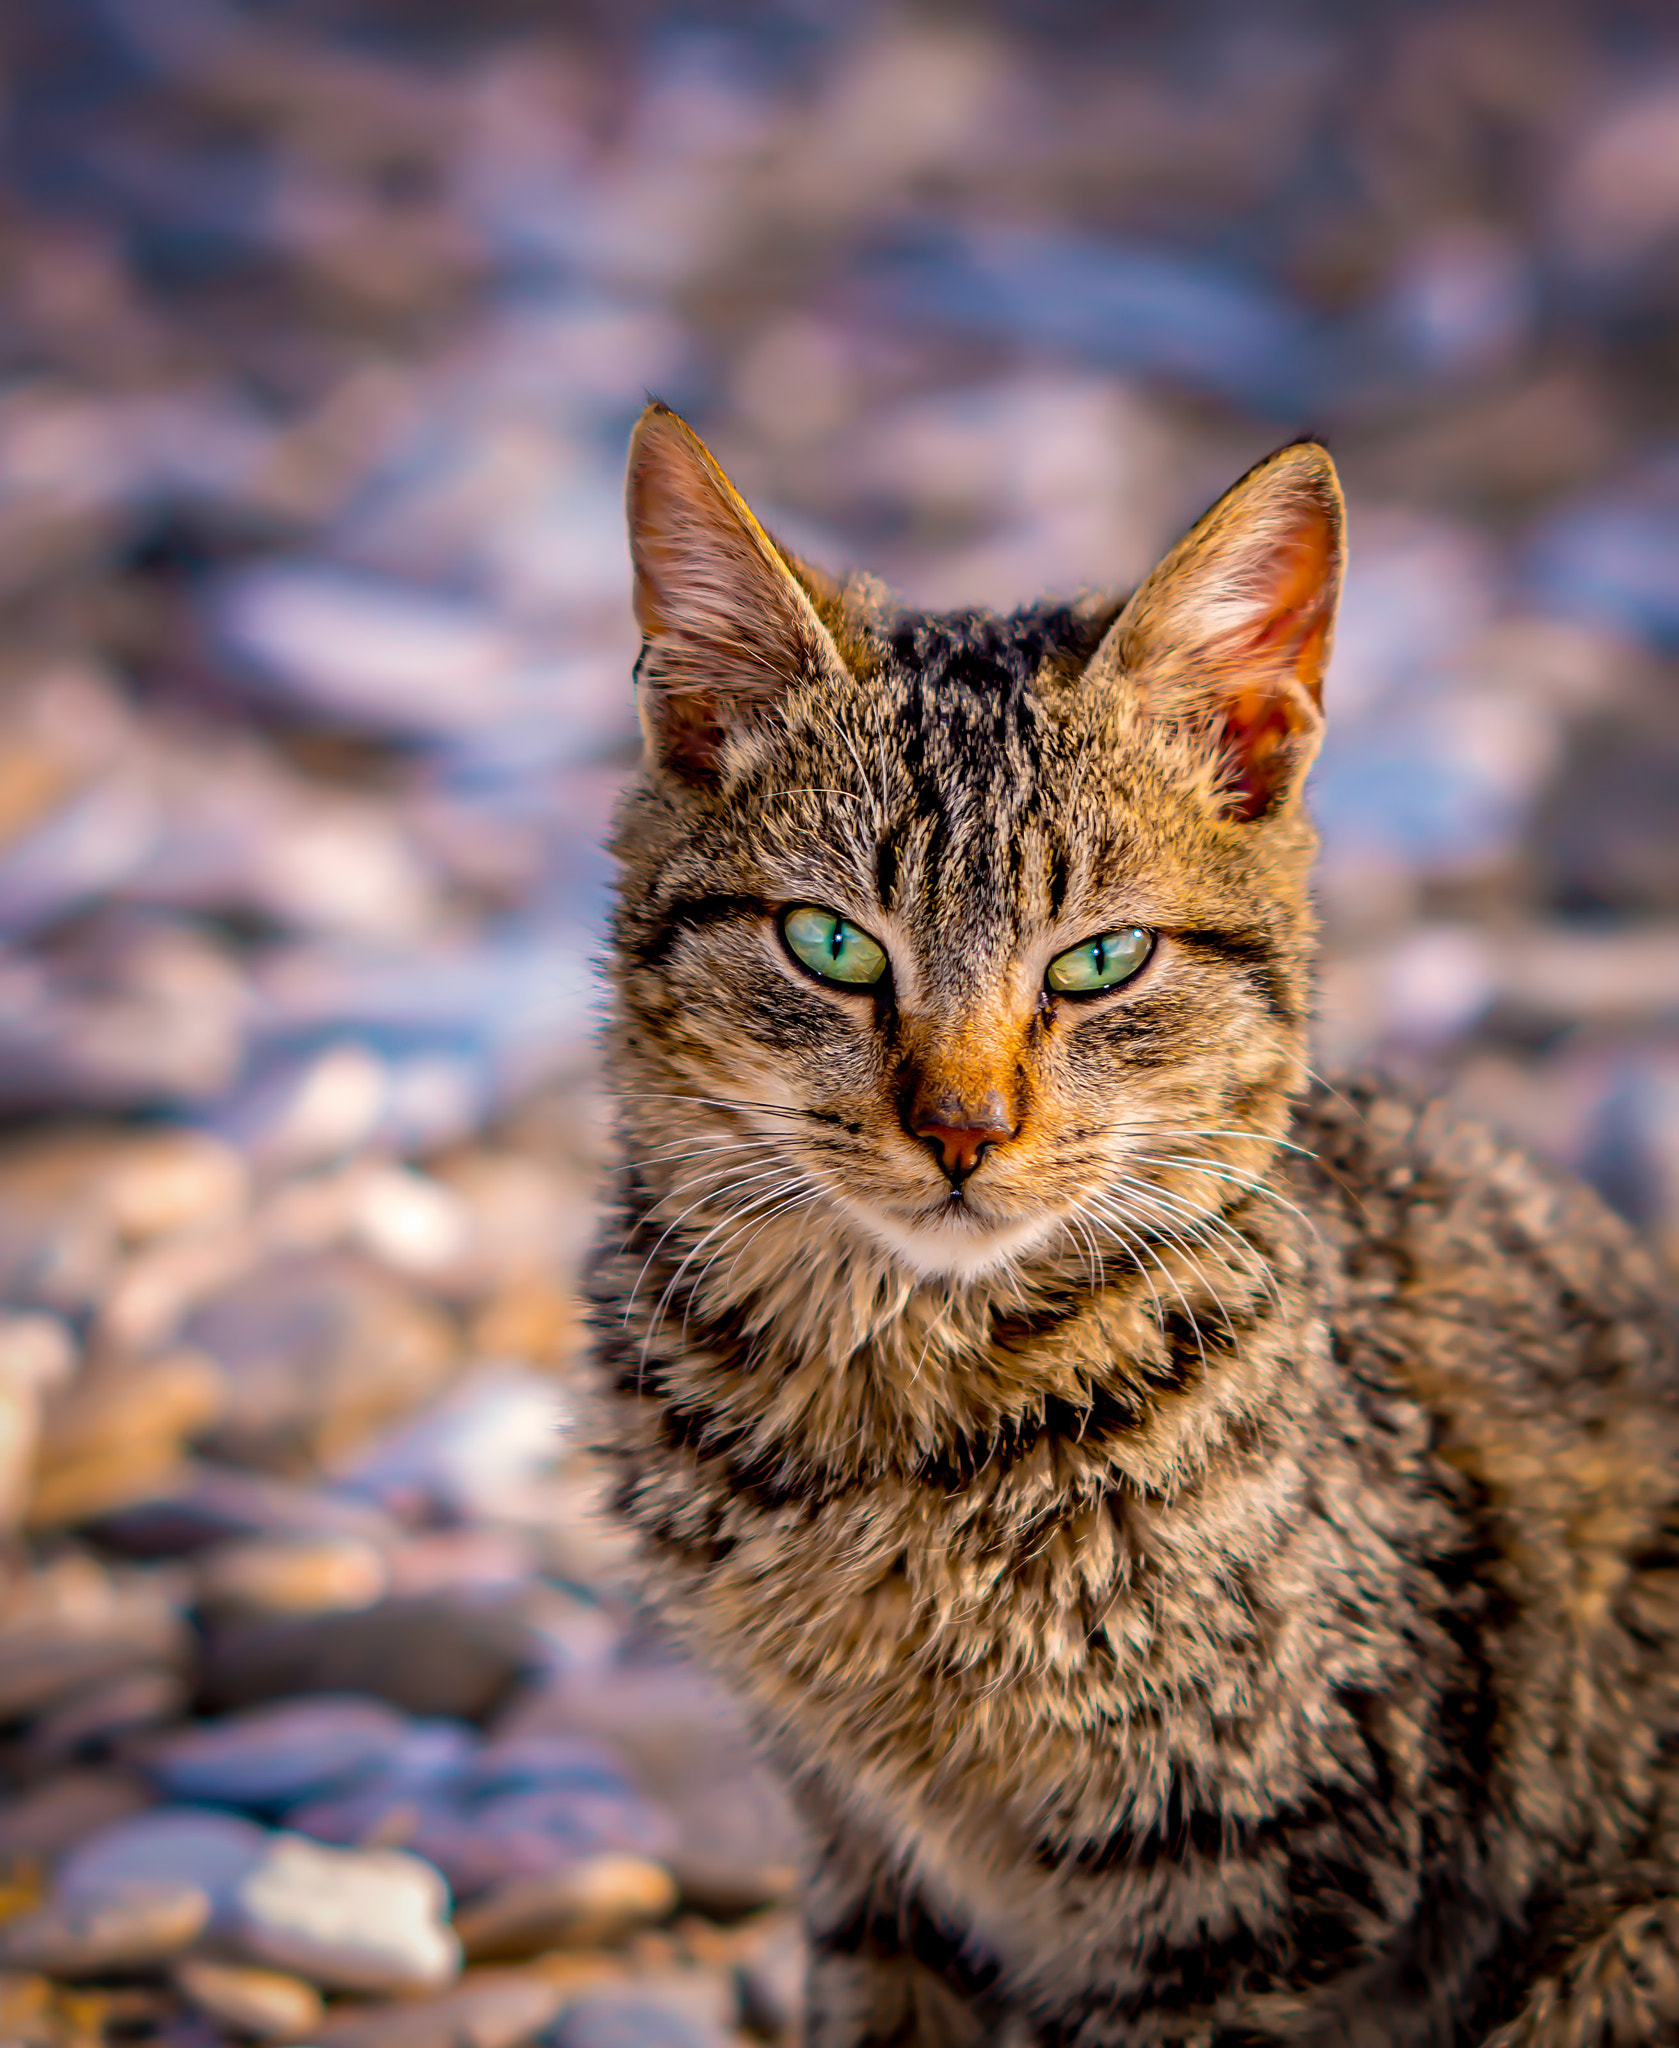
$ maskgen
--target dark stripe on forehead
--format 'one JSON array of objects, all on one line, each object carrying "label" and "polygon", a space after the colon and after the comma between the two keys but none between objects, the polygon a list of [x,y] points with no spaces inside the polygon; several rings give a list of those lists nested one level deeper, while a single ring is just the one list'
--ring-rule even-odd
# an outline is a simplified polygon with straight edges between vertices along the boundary
[{"label": "dark stripe on forehead", "polygon": [[889,826],[883,834],[876,851],[876,880],[878,899],[884,909],[890,910],[897,885],[899,866],[898,838]]},{"label": "dark stripe on forehead", "polygon": [[1048,914],[1051,921],[1059,919],[1064,909],[1069,883],[1069,867],[1064,849],[1058,843],[1049,851],[1047,872]]}]

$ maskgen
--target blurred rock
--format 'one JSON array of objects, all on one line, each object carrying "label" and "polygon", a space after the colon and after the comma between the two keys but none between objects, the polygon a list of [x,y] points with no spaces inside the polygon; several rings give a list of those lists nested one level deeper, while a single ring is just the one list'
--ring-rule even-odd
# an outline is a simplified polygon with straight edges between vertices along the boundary
[{"label": "blurred rock", "polygon": [[557,2024],[543,2038],[544,2048],[724,2048],[730,2038],[724,2019],[711,2020],[704,2008],[714,2003],[728,2004],[728,1999],[713,2000],[702,1995],[693,2001],[701,2010],[687,2010],[682,1993],[661,1998],[650,1985],[639,1984],[620,1993],[598,1993],[581,1998],[567,2008]]},{"label": "blurred rock", "polygon": [[380,1549],[362,1538],[340,1536],[285,1541],[259,1540],[223,1545],[204,1559],[196,1574],[197,1604],[204,1612],[222,1615],[275,1616],[358,1610],[374,1604],[388,1588],[389,1571]]},{"label": "blurred rock", "polygon": [[31,1786],[0,1801],[0,1861],[19,1860],[50,1865],[68,1848],[146,1810],[154,1798],[143,1779],[127,1769],[66,1769],[38,1779]]},{"label": "blurred rock", "polygon": [[560,2010],[566,1999],[566,1990],[538,1976],[508,1971],[471,1971],[456,1989],[430,1999],[408,2000],[386,2011],[334,2016],[317,2034],[323,2048],[463,2048],[513,2048],[533,2040]]},{"label": "blurred rock", "polygon": [[497,1884],[525,1878],[540,1878],[602,1852],[659,1855],[669,1850],[674,1832],[669,1819],[641,1798],[620,1787],[592,1789],[568,1786],[535,1788],[482,1799],[435,1797],[418,1803],[408,1844],[441,1868],[458,1894],[471,1898]]},{"label": "blurred rock", "polygon": [[343,1467],[338,1475],[343,1488],[413,1519],[440,1514],[458,1518],[516,1516],[532,1479],[555,1459],[561,1447],[568,1406],[553,1382],[508,1366],[484,1366],[452,1388],[440,1402]]},{"label": "blurred rock", "polygon": [[227,1377],[227,1409],[212,1441],[218,1455],[280,1473],[296,1472],[347,1453],[381,1425],[410,1410],[440,1385],[454,1361],[454,1342],[447,1323],[379,1273],[351,1262],[326,1259],[277,1263],[249,1276],[199,1309],[186,1325],[189,1339],[214,1357]]},{"label": "blurred rock", "polygon": [[1526,564],[1529,582],[1540,602],[1570,617],[1597,621],[1670,650],[1679,649],[1679,600],[1667,571],[1679,533],[1679,470],[1670,460],[1652,465],[1611,493],[1595,494],[1551,514],[1530,541]]},{"label": "blurred rock", "polygon": [[112,1888],[95,1899],[57,1901],[0,1926],[0,1966],[73,1979],[150,1966],[179,1954],[197,1938],[209,1921],[213,1902],[204,1890],[187,1882],[138,1881]]},{"label": "blurred rock", "polygon": [[183,1620],[165,1588],[137,1574],[106,1573],[88,1557],[69,1552],[0,1599],[0,1721],[39,1711],[77,1691],[137,1667],[176,1667],[186,1662],[188,1645]]},{"label": "blurred rock", "polygon": [[507,1589],[521,1585],[537,1576],[536,1547],[528,1535],[509,1529],[465,1526],[416,1532],[392,1544],[385,1557],[391,1592],[397,1595],[419,1595],[475,1589]]},{"label": "blurred rock", "polygon": [[414,1856],[392,1849],[344,1850],[329,1848],[296,1835],[280,1834],[267,1843],[262,1859],[234,1886],[228,1921],[229,1936],[252,1961],[290,1971],[326,1989],[382,1994],[426,1991],[452,1979],[460,1967],[459,1945],[445,1923],[449,1892],[435,1869]]},{"label": "blurred rock", "polygon": [[1670,691],[1650,692],[1653,701],[1582,721],[1570,744],[1567,769],[1536,812],[1532,826],[1532,858],[1537,882],[1549,902],[1568,914],[1596,918],[1679,914],[1679,863],[1674,860],[1675,789],[1679,787],[1679,707]]},{"label": "blurred rock", "polygon": [[467,1249],[471,1225],[464,1203],[438,1181],[407,1168],[369,1166],[356,1176],[348,1195],[351,1228],[366,1250],[396,1271],[423,1276],[441,1275],[457,1267]]},{"label": "blurred rock", "polygon": [[100,1543],[125,1555],[151,1558],[192,1556],[222,1542],[243,1537],[267,1537],[306,1545],[315,1537],[365,1543],[376,1550],[396,1535],[392,1526],[375,1508],[283,1480],[225,1465],[188,1460],[169,1487],[133,1507],[98,1519]]},{"label": "blurred rock", "polygon": [[173,1981],[195,2010],[240,2036],[279,2041],[303,2039],[318,2030],[325,2008],[314,1987],[286,1973],[204,1957],[188,1957],[175,1965]]},{"label": "blurred rock", "polygon": [[287,1825],[317,1838],[343,1843],[376,1840],[407,1846],[441,1869],[458,1896],[474,1896],[500,1883],[566,1871],[600,1852],[632,1852],[642,1857],[660,1855],[672,1840],[671,1822],[630,1783],[609,1753],[592,1744],[538,1739],[523,1746],[524,1756],[509,1756],[502,1745],[441,1755],[438,1769],[394,1767],[343,1796],[310,1802],[290,1812]]},{"label": "blurred rock", "polygon": [[234,1815],[191,1807],[162,1807],[108,1824],[87,1836],[60,1862],[54,1882],[54,1897],[67,1904],[90,1907],[124,1896],[135,1884],[176,1883],[204,1892],[218,1917],[227,1911],[241,1881],[265,1859],[271,1838],[263,1829]]},{"label": "blurred rock", "polygon": [[523,1676],[542,1665],[542,1648],[513,1603],[469,1604],[439,1596],[388,1599],[352,1613],[330,1613],[224,1627],[205,1646],[202,1683],[206,1703],[221,1709],[294,1693],[341,1692],[370,1694],[414,1713],[483,1721],[508,1699]]},{"label": "blurred rock", "polygon": [[483,1306],[471,1330],[471,1346],[481,1356],[515,1359],[541,1368],[567,1364],[577,1357],[585,1338],[577,1297],[559,1287],[547,1276],[535,1275],[503,1285]]},{"label": "blurred rock", "polygon": [[187,1443],[210,1430],[224,1411],[227,1393],[223,1377],[213,1361],[198,1350],[182,1350],[144,1361],[103,1357],[86,1368],[73,1384],[49,1400],[44,1413],[27,1519],[32,1527],[49,1528],[112,1513],[166,1487],[177,1475]]},{"label": "blurred rock", "polygon": [[95,1197],[101,1176],[122,1158],[126,1146],[116,1134],[88,1130],[25,1136],[0,1148],[0,1297],[13,1304],[71,1311],[90,1309],[96,1304],[118,1252],[118,1232],[110,1210]]},{"label": "blurred rock", "polygon": [[407,1730],[403,1717],[377,1700],[347,1696],[303,1699],[250,1710],[188,1728],[150,1747],[144,1759],[146,1769],[166,1797],[262,1811],[278,1810],[373,1774]]},{"label": "blurred rock", "polygon": [[591,1671],[521,1701],[509,1718],[508,1734],[548,1731],[592,1734],[625,1758],[642,1786],[677,1824],[677,1843],[659,1855],[678,1883],[685,1906],[728,1919],[786,1899],[795,1887],[803,1852],[801,1832],[781,1786],[759,1759],[738,1712],[714,1684],[688,1664],[661,1657]]},{"label": "blurred rock", "polygon": [[43,1402],[48,1393],[67,1384],[76,1363],[75,1345],[62,1321],[45,1315],[0,1316],[0,1533],[12,1530],[23,1516],[37,1460]]},{"label": "blurred rock", "polygon": [[453,1923],[469,1961],[517,1959],[562,1946],[611,1947],[637,1928],[663,1920],[676,1908],[677,1887],[661,1865],[643,1857],[610,1853],[591,1857],[543,1876],[509,1878],[475,1897],[457,1912]]},{"label": "blurred rock", "polygon": [[178,1231],[222,1222],[245,1207],[248,1179],[247,1165],[232,1149],[206,1132],[189,1128],[134,1136],[114,1162],[102,1181],[101,1200],[117,1229],[127,1240],[140,1241]]},{"label": "blurred rock", "polygon": [[123,1260],[111,1281],[91,1333],[96,1348],[143,1355],[177,1339],[184,1318],[197,1303],[234,1281],[254,1264],[259,1250],[252,1232],[241,1219],[218,1226],[183,1233],[142,1245]]},{"label": "blurred rock", "polygon": [[57,2025],[53,2010],[53,1988],[44,1977],[31,1973],[0,1971],[0,2038],[20,2044],[20,2048],[41,2048],[44,2043],[56,2048]]},{"label": "blurred rock", "polygon": [[189,1704],[189,1689],[178,1669],[142,1667],[96,1683],[57,1702],[31,1727],[24,1746],[31,1763],[52,1763],[111,1748],[142,1731],[179,1717]]},{"label": "blurred rock", "polygon": [[0,1021],[0,1106],[10,1110],[178,1108],[217,1096],[236,1082],[245,1050],[251,995],[228,946],[210,932],[138,909],[111,908],[41,939],[39,952],[3,974],[6,1002]]},{"label": "blurred rock", "polygon": [[451,1788],[473,1748],[476,1732],[459,1721],[435,1718],[409,1721],[400,1739],[388,1745],[376,1768],[364,1774],[348,1788],[290,1806],[284,1822],[293,1831],[340,1847],[372,1843],[402,1847],[412,1847],[424,1813],[435,1803],[449,1804]]},{"label": "blurred rock", "polygon": [[323,564],[274,562],[240,573],[225,584],[214,606],[218,626],[232,652],[266,688],[296,697],[312,711],[326,711],[338,722],[406,736],[448,734],[516,707],[518,656],[495,619],[430,592]]}]

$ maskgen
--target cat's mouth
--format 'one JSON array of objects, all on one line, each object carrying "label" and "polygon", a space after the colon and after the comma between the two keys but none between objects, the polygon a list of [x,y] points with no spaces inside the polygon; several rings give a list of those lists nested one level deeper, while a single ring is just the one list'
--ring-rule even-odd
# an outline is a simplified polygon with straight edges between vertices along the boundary
[{"label": "cat's mouth", "polygon": [[913,1270],[928,1277],[974,1279],[1005,1264],[1050,1238],[1056,1227],[1056,1218],[1048,1212],[1025,1216],[995,1216],[962,1189],[953,1189],[939,1200],[908,1213],[889,1212],[842,1198],[844,1204],[875,1238]]}]

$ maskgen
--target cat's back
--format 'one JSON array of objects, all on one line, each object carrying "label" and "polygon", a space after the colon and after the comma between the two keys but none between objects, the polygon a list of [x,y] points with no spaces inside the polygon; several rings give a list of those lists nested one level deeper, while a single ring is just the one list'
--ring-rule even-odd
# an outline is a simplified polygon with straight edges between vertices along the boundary
[{"label": "cat's back", "polygon": [[[1438,1101],[1424,1102],[1373,1082],[1355,1081],[1311,1097],[1298,1115],[1299,1185],[1316,1224],[1336,1353],[1374,1402],[1396,1397],[1424,1420],[1434,1469],[1477,1531],[1504,1649],[1520,1665],[1551,1664],[1559,1686],[1606,1659],[1618,1672],[1598,1703],[1605,1714],[1675,1726],[1679,1675],[1679,1306],[1672,1280],[1629,1227],[1590,1190]],[[1625,1681],[1639,1700],[1612,1697]]]},{"label": "cat's back", "polygon": [[1679,1292],[1634,1232],[1589,1189],[1439,1100],[1425,1100],[1381,1082],[1356,1078],[1335,1089],[1320,1087],[1300,1108],[1295,1136],[1303,1150],[1299,1172],[1331,1275],[1332,1320],[1343,1345],[1387,1360],[1431,1409],[1478,1409],[1491,1418],[1586,1422],[1620,1403],[1679,1414]]}]

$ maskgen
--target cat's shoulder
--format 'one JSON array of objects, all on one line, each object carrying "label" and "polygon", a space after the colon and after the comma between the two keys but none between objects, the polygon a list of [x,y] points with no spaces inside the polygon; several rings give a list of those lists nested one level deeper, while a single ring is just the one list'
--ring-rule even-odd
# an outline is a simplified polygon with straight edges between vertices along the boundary
[{"label": "cat's shoulder", "polygon": [[1370,1075],[1320,1085],[1300,1106],[1295,1122],[1297,1179],[1337,1277],[1338,1321],[1447,1381],[1491,1375],[1555,1394],[1583,1383],[1645,1389],[1665,1406],[1679,1399],[1679,1287],[1632,1227],[1581,1180],[1501,1136],[1445,1099],[1430,1098]]}]

